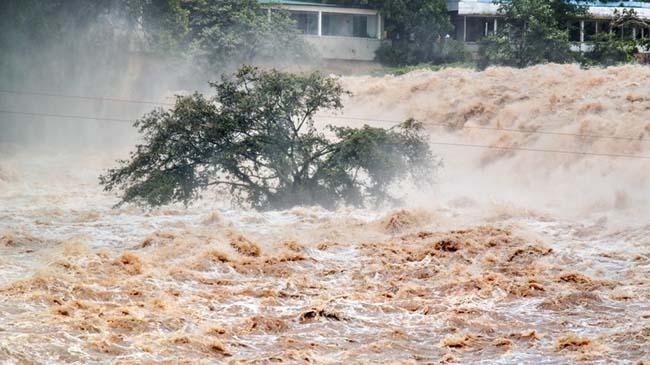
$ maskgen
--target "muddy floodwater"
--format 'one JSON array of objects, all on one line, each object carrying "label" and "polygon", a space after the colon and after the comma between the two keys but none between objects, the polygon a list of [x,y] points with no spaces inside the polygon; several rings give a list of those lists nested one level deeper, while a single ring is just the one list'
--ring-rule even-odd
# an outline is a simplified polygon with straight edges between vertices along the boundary
[{"label": "muddy floodwater", "polygon": [[346,102],[345,115],[387,120],[416,117],[427,125],[434,151],[444,159],[445,167],[435,176],[432,191],[416,191],[403,186],[404,206],[376,209],[341,208],[335,212],[307,206],[279,212],[254,212],[231,207],[224,196],[206,199],[190,207],[172,206],[149,210],[131,206],[112,208],[117,199],[99,188],[96,177],[126,151],[81,151],[27,150],[15,145],[0,151],[0,362],[12,364],[49,363],[307,363],[330,364],[379,363],[407,364],[452,363],[482,364],[650,363],[650,213],[649,198],[650,159],[466,147],[457,145],[502,146],[619,155],[650,156],[650,71],[639,66],[584,71],[575,66],[550,65],[521,70],[495,68],[481,73],[468,70],[417,72],[398,77],[345,77],[341,82],[354,93]]}]

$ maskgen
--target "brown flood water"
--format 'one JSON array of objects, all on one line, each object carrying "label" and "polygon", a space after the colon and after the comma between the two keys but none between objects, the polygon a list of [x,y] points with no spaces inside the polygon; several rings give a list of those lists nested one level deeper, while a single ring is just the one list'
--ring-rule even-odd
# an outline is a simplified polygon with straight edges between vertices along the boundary
[{"label": "brown flood water", "polygon": [[[190,208],[170,207],[147,211],[132,207],[112,209],[115,198],[100,191],[96,178],[118,155],[87,150],[80,154],[23,152],[5,153],[0,161],[0,363],[325,363],[483,363],[487,364],[642,363],[650,362],[650,237],[647,190],[650,160],[433,146],[446,163],[431,192],[404,190],[405,207],[386,210],[341,209],[334,212],[308,207],[279,212],[259,213],[233,209],[219,200],[203,201]],[[347,115],[387,119],[418,118],[428,125],[432,141],[621,154],[649,155],[650,70],[638,66],[585,71],[573,66],[548,65],[522,70],[490,69],[482,73],[465,70],[413,73],[399,77],[346,77],[341,82],[355,94],[345,103]],[[459,128],[463,126],[485,126],[579,134],[633,136],[638,140],[605,139]],[[436,123],[453,123],[456,128],[437,128]]]}]

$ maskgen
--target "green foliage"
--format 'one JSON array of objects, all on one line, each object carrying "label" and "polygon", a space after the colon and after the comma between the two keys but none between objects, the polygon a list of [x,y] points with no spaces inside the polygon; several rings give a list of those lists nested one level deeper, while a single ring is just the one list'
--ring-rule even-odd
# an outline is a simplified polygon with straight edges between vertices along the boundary
[{"label": "green foliage", "polygon": [[219,1],[197,0],[190,3],[191,18],[190,23],[190,46],[194,54],[210,68],[218,68],[230,65],[236,65],[250,63],[254,60],[273,60],[279,58],[293,60],[308,56],[308,48],[299,36],[294,22],[287,13],[279,9],[275,9],[269,14],[266,9],[262,9],[256,0],[223,0]]},{"label": "green foliage", "polygon": [[[290,60],[307,56],[310,51],[297,33],[294,22],[287,13],[277,10],[269,14],[254,0],[105,0],[99,1],[77,0],[2,0],[0,4],[0,67],[0,78],[6,70],[6,77],[16,78],[18,83],[24,77],[21,73],[23,59],[30,58],[40,61],[52,59],[53,64],[64,58],[73,70],[83,68],[75,63],[89,59],[96,64],[111,62],[105,59],[120,58],[133,51],[138,51],[174,57],[195,56],[204,71],[221,73],[226,66],[259,60],[274,60],[279,57]],[[30,65],[23,68],[36,68]],[[101,59],[96,62],[93,57]]]},{"label": "green foliage", "polygon": [[437,164],[420,130],[420,125],[412,120],[390,129],[375,128],[366,126],[360,129],[328,126],[330,136],[314,127],[313,116],[321,109],[341,109],[342,87],[333,79],[316,74],[297,75],[273,71],[262,71],[245,65],[231,78],[224,78],[218,83],[210,83],[216,94],[212,99],[199,94],[179,98],[171,110],[155,110],[135,123],[145,141],[119,167],[108,171],[99,179],[107,190],[122,190],[122,202],[138,202],[150,205],[159,205],[174,202],[191,203],[205,189],[215,186],[229,189],[234,201],[260,209],[279,209],[299,205],[319,204],[330,208],[342,203],[357,205],[376,204],[394,199],[389,193],[391,185],[406,177],[420,183],[430,181],[431,173]]},{"label": "green foliage", "polygon": [[[187,13],[180,8],[181,0],[106,0],[100,1],[66,0],[37,1],[33,0],[2,0],[0,5],[0,82],[6,85],[39,85],[48,89],[64,89],[70,85],[85,83],[84,90],[90,94],[119,77],[124,72],[130,51],[136,50],[148,52],[168,52],[179,47],[187,30]],[[43,80],[48,80],[47,85],[43,85]],[[105,70],[99,74],[98,69]]]},{"label": "green foliage", "polygon": [[431,61],[438,64],[447,63],[459,63],[466,62],[472,59],[471,54],[464,45],[464,43],[449,37],[434,43],[434,56]]},{"label": "green foliage", "polygon": [[[68,42],[71,35],[84,36],[98,26],[110,26],[109,32],[132,33],[139,29],[145,33],[153,47],[167,47],[169,43],[181,41],[187,31],[187,10],[182,9],[180,0],[112,0],[98,1],[76,0],[51,0],[46,2],[31,0],[5,0],[0,3],[0,12],[2,16],[0,40],[3,46],[12,46],[11,42],[22,41],[26,45],[38,46],[54,42]],[[98,33],[94,41],[101,40]],[[14,45],[8,49],[18,48]]]},{"label": "green foliage", "polygon": [[149,42],[149,48],[155,50],[165,53],[176,51],[181,47],[189,30],[189,10],[183,8],[180,0],[131,0],[131,12],[140,23],[145,31],[145,35]]},{"label": "green foliage", "polygon": [[639,17],[634,9],[623,9],[621,12],[616,9],[610,23],[611,32],[602,32],[597,35],[593,42],[593,46],[583,54],[583,65],[602,65],[607,66],[631,62],[635,60],[634,56],[639,52],[639,48],[643,48],[648,49],[649,43],[648,38],[637,40],[630,37],[625,37],[625,32],[630,30],[635,27],[638,29],[643,28],[647,29],[649,24],[644,20]]},{"label": "green foliage", "polygon": [[386,18],[385,30],[391,35],[391,44],[384,44],[377,53],[378,61],[391,66],[409,65],[427,62],[435,63],[456,62],[466,60],[469,56],[463,44],[446,37],[453,29],[447,11],[445,0],[382,0],[378,6]]},{"label": "green foliage", "polygon": [[562,63],[571,62],[575,60],[568,37],[567,24],[570,20],[586,15],[586,7],[561,0],[494,0],[499,7],[499,13],[504,17],[500,22],[501,26],[497,34],[485,38],[480,42],[479,55],[479,67],[483,68],[489,64],[495,64],[519,67],[548,62]]},{"label": "green foliage", "polygon": [[609,66],[629,62],[633,60],[633,55],[637,49],[636,41],[632,40],[625,40],[614,33],[600,33],[594,40],[592,48],[583,54],[583,65],[596,65]]},{"label": "green foliage", "polygon": [[391,44],[383,43],[377,51],[377,58],[382,64],[395,67],[400,66],[415,65],[423,63],[439,64],[454,63],[461,63],[471,59],[471,55],[462,42],[449,38],[440,38],[433,42],[428,49],[419,48],[417,44],[406,42],[394,42]]},{"label": "green foliage", "polygon": [[414,33],[418,42],[432,41],[450,32],[453,28],[450,22],[447,12],[446,2],[439,0],[382,0],[379,8],[387,19],[385,30],[401,34],[407,38],[409,33]]}]

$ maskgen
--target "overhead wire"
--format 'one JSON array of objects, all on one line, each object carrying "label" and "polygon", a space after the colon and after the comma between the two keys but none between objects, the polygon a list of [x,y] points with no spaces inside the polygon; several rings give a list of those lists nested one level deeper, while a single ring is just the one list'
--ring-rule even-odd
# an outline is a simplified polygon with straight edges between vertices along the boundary
[{"label": "overhead wire", "polygon": [[[455,129],[466,129],[489,130],[527,134],[553,135],[586,138],[606,139],[650,142],[650,139],[635,137],[577,133],[548,131],[533,129],[524,129],[482,126],[471,126],[464,125],[459,128],[450,123],[428,122],[427,125],[433,125]],[[21,95],[28,95],[56,97],[90,100],[145,104],[165,106],[173,106],[173,103],[166,103],[142,100],[138,100],[116,97],[96,96],[87,96],[31,91],[10,90],[0,89],[0,93],[5,93]],[[347,120],[357,120],[371,122],[400,124],[401,120],[395,120],[376,118],[370,119],[370,118],[340,115],[319,115],[317,118]],[[92,119],[111,120],[112,118],[105,118],[83,117],[71,116],[71,118],[78,119]],[[1,112],[8,113],[6,110]]]},{"label": "overhead wire", "polygon": [[535,152],[552,153],[574,155],[621,158],[628,158],[650,160],[650,156],[622,154],[601,153],[593,152],[570,151],[564,150],[544,149],[540,149],[523,147],[503,146],[482,145],[461,143],[443,142],[437,142],[433,141],[428,143],[433,145],[446,146],[489,149],[504,150]]},{"label": "overhead wire", "polygon": [[[530,129],[522,129],[497,127],[464,125],[457,127],[451,123],[431,122],[427,122],[426,125],[432,125],[454,129],[467,129],[488,130],[528,134],[554,135],[561,136],[567,136],[585,138],[607,139],[637,141],[643,141],[650,142],[650,139],[644,138],[621,136],[613,136],[593,134],[586,134],[563,132],[558,132]],[[318,116],[321,118],[334,119],[370,121],[385,123],[402,123],[402,121],[381,119],[371,119],[355,117],[337,116]]]},{"label": "overhead wire", "polygon": [[8,110],[0,110],[0,113],[8,114],[23,115],[32,116],[47,117],[60,118],[71,119],[92,120],[96,120],[114,122],[128,123],[132,123],[134,120],[115,118],[95,117],[74,115],[70,115],[49,113],[28,112]]},{"label": "overhead wire", "polygon": [[[466,129],[489,130],[527,134],[553,135],[562,136],[568,136],[584,138],[591,138],[636,141],[650,141],[650,139],[637,137],[619,136],[562,132],[547,131],[534,129],[524,129],[482,126],[471,126],[464,125],[459,128],[450,123],[428,122],[427,125],[435,125],[455,129]],[[145,104],[165,106],[172,106],[175,104],[141,100],[137,100],[124,98],[100,96],[99,97],[52,93],[45,92],[31,91],[10,90],[0,89],[0,93],[6,93],[20,95],[29,95],[68,98],[88,100],[119,102]],[[361,117],[351,116],[319,115],[318,118],[348,120],[357,120],[370,122],[389,123],[399,124],[403,121],[377,118],[372,119]],[[75,119],[92,119],[111,120],[114,118],[103,118],[87,117],[69,116]],[[9,111],[1,111],[5,114]],[[126,120],[118,120],[121,122]],[[19,112],[12,112],[17,114]]]},{"label": "overhead wire", "polygon": [[36,91],[28,91],[12,90],[0,89],[0,93],[20,95],[27,95],[38,96],[55,97],[73,99],[92,100],[101,101],[118,102],[127,103],[144,104],[166,106],[172,106],[175,104],[143,100],[138,100],[123,98],[116,97],[96,96],[90,96],[76,95],[64,94],[52,93]]},{"label": "overhead wire", "polygon": [[[432,145],[460,147],[505,150],[525,151],[532,152],[550,153],[567,154],[589,156],[624,158],[639,159],[650,160],[650,156],[646,156],[623,154],[616,154],[589,152],[573,151],[529,148],[523,147],[501,146],[484,145],[446,142],[428,141]],[[31,116],[38,116],[62,118],[72,119],[93,120],[126,123],[131,123],[133,120],[114,118],[105,118],[84,116],[47,113],[25,112],[4,110],[0,110],[0,113],[4,113]],[[372,119],[364,119],[365,121],[372,122]]]},{"label": "overhead wire", "polygon": [[[473,148],[522,151],[548,153],[569,154],[576,155],[621,158],[626,158],[650,160],[650,156],[573,151],[548,149],[541,149],[521,147],[484,145],[474,144],[430,141],[431,145]],[[650,139],[619,136],[614,136],[545,131],[536,130],[464,125],[460,127],[447,123],[430,122],[426,124],[444,127],[462,129],[472,129],[498,131],[520,133],[578,137],[585,138],[605,139],[639,141],[650,141]],[[0,90],[0,93],[20,94],[93,100],[173,106],[172,104],[149,101],[109,97],[97,97],[22,91]],[[0,109],[0,113],[20,115],[85,120],[93,120],[124,123],[131,123],[135,120],[128,119],[48,113],[16,111]],[[314,118],[346,120],[355,120],[378,123],[389,123],[393,126],[399,125],[403,121],[375,118],[367,118],[342,115],[338,116],[328,115],[318,115]]]}]

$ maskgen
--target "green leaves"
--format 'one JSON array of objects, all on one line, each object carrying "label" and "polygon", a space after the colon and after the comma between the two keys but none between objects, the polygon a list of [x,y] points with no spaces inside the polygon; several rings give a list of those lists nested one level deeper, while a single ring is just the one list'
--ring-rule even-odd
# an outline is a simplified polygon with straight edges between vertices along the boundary
[{"label": "green leaves", "polygon": [[385,28],[391,36],[392,44],[384,44],[377,53],[377,57],[382,63],[395,66],[415,64],[427,62],[440,63],[462,61],[468,58],[468,54],[460,43],[446,38],[447,34],[451,33],[453,29],[448,13],[445,0],[384,0],[380,2],[379,8],[386,19],[386,24]]},{"label": "green leaves", "polygon": [[140,21],[148,39],[151,48],[164,53],[176,50],[181,46],[189,30],[189,11],[181,6],[181,0],[131,0],[134,6],[135,14]]},{"label": "green leaves", "polygon": [[406,177],[417,183],[427,183],[431,182],[434,170],[438,165],[431,153],[428,145],[419,133],[419,125],[413,121],[408,122],[389,130],[365,126],[359,129],[343,127],[332,128],[340,140],[336,145],[336,152],[331,157],[337,167],[350,171],[354,171],[352,185],[347,187],[348,191],[342,190],[347,194],[370,201],[375,204],[391,201],[390,188],[392,184]]},{"label": "green leaves", "polygon": [[298,33],[295,24],[287,13],[279,9],[275,9],[271,12],[261,8],[256,0],[225,0],[215,1],[197,0],[189,3],[190,17],[190,31],[189,35],[190,51],[208,69],[220,69],[259,60],[296,59],[308,56],[308,48]]},{"label": "green leaves", "polygon": [[[0,80],[15,79],[19,83],[34,73],[33,69],[47,69],[42,62],[51,61],[53,68],[61,69],[61,58],[71,70],[77,70],[76,74],[93,73],[99,64],[111,71],[123,73],[124,65],[119,63],[136,51],[150,55],[165,56],[171,65],[183,58],[192,58],[201,73],[219,75],[246,62],[292,61],[308,57],[311,51],[298,33],[290,14],[277,9],[270,13],[261,8],[257,0],[103,0],[99,1],[77,0],[1,0],[0,5]],[[93,65],[93,69],[78,71],[87,63]],[[62,77],[61,84],[66,83],[66,77]],[[96,76],[98,83],[103,80]],[[31,61],[33,57],[40,62]]]},{"label": "green leaves", "polygon": [[501,27],[497,34],[486,38],[481,41],[479,52],[480,59],[479,66],[484,67],[488,64],[496,64],[519,67],[524,67],[535,64],[548,62],[563,63],[575,61],[575,55],[571,52],[567,29],[567,25],[570,20],[576,19],[586,14],[586,8],[580,5],[560,0],[494,0],[495,4],[499,5],[499,12],[504,18],[500,23]]},{"label": "green leaves", "polygon": [[410,120],[390,130],[365,126],[359,129],[344,127],[328,127],[334,138],[329,138],[315,127],[313,117],[321,109],[341,109],[342,88],[334,79],[317,74],[297,75],[275,71],[262,71],[245,65],[233,76],[211,84],[217,96],[209,99],[199,94],[179,98],[171,111],[154,110],[136,123],[144,141],[120,167],[108,171],[100,179],[106,190],[121,190],[123,202],[136,202],[148,205],[157,205],[179,202],[188,204],[198,197],[201,191],[217,185],[228,188],[234,201],[259,209],[279,209],[293,206],[318,204],[331,208],[341,203],[354,205],[377,204],[392,200],[391,185],[405,178],[420,182],[430,182],[432,173],[439,164],[433,156],[417,122]]},{"label": "green leaves", "polygon": [[647,29],[649,24],[644,19],[640,18],[634,9],[624,9],[620,12],[615,8],[614,13],[609,25],[612,32],[601,32],[595,37],[593,47],[583,54],[583,65],[591,65],[595,64],[609,66],[617,64],[630,62],[634,60],[634,55],[639,52],[639,49],[647,49],[650,42],[647,38],[641,39],[634,39],[630,34],[633,28],[642,29]]}]

